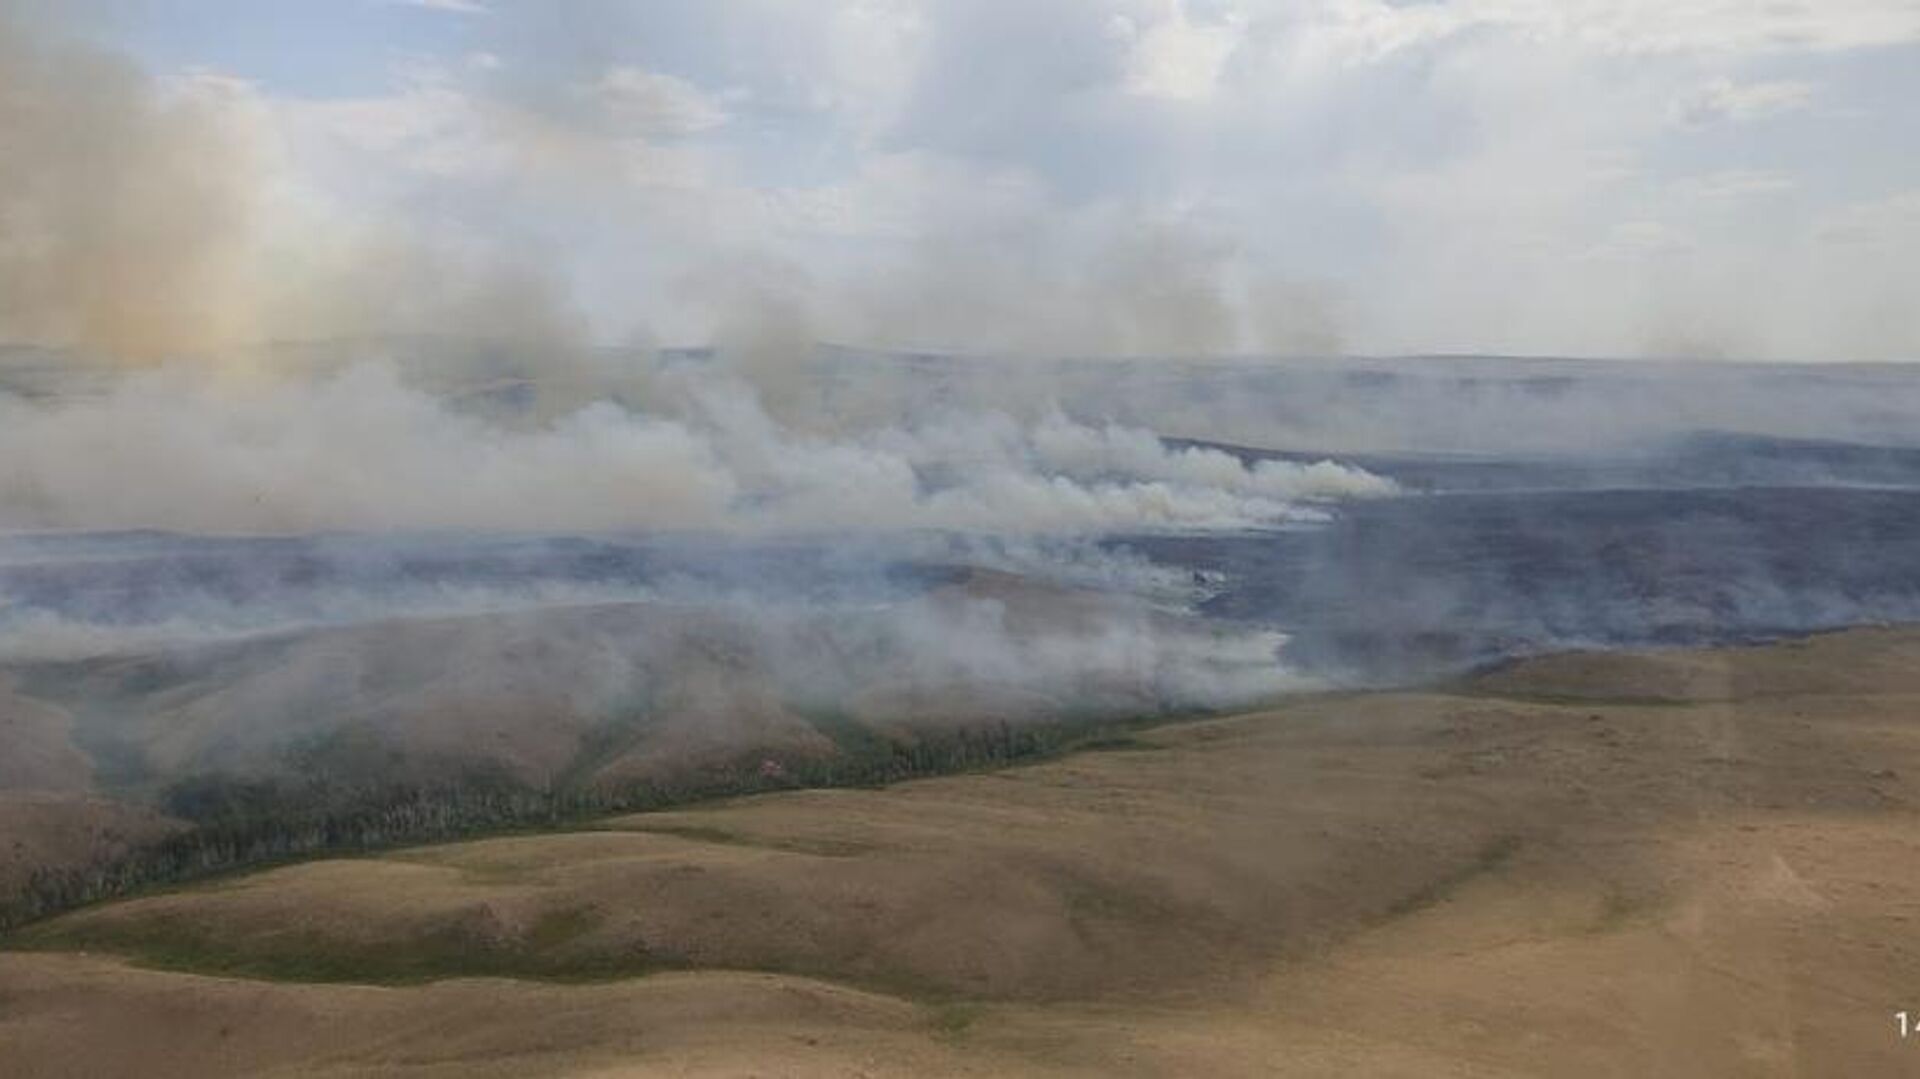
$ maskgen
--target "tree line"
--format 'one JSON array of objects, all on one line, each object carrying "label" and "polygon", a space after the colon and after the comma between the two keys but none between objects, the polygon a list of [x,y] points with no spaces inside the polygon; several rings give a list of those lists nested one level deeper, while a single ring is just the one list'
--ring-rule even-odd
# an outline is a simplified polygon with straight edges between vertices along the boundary
[{"label": "tree line", "polygon": [[989,768],[1042,757],[1105,738],[1136,723],[991,724],[888,734],[844,717],[823,714],[813,721],[835,742],[836,752],[818,757],[768,756],[753,751],[667,779],[616,784],[586,783],[543,789],[518,784],[501,775],[475,772],[455,781],[431,784],[360,784],[324,774],[299,778],[248,778],[205,774],[177,782],[161,797],[164,809],[190,826],[166,837],[93,865],[37,868],[15,895],[0,900],[0,932],[85,905],[243,869],[326,854],[349,854],[519,830],[562,828],[597,817],[676,806],[697,800],[795,788],[877,786],[915,777]]}]

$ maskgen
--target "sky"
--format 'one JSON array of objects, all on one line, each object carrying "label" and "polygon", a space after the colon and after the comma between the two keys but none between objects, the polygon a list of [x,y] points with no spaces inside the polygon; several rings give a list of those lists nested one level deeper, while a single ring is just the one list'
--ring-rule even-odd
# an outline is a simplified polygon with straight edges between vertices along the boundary
[{"label": "sky", "polygon": [[[212,168],[246,170],[248,281],[351,260],[369,293],[420,290],[488,266],[466,303],[433,304],[432,328],[529,316],[597,342],[809,339],[922,349],[1057,354],[1387,354],[1439,352],[1833,360],[1920,359],[1920,0],[847,0],[580,0],[543,4],[497,0],[0,0],[0,15],[27,29],[39,47],[78,45],[129,60],[156,109],[197,109],[238,154]],[[329,324],[311,313],[230,331],[300,337]]]}]

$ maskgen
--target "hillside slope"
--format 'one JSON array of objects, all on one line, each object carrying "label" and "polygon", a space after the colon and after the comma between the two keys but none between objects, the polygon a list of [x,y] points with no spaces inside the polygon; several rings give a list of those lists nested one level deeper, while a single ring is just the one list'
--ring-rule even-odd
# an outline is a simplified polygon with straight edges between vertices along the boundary
[{"label": "hillside slope", "polygon": [[1890,1075],[1909,1063],[1891,1020],[1920,965],[1920,828],[1920,632],[1860,631],[1767,648],[1532,661],[1435,693],[1312,697],[1272,712],[1165,727],[1054,763],[866,790],[788,793],[611,820],[586,831],[510,837],[301,865],[80,912],[27,931],[0,960],[0,1052],[24,1074],[907,1074]]}]

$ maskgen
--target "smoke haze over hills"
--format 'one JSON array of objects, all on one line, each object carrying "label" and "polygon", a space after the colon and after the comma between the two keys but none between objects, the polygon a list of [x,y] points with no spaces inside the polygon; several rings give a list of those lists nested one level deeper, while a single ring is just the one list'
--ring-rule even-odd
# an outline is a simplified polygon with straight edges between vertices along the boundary
[{"label": "smoke haze over hills", "polygon": [[[1862,0],[1830,23],[1768,8],[1765,33],[1723,36],[1724,4],[1612,20],[1544,5],[1042,3],[1023,15],[962,3],[790,4],[368,5],[336,26],[295,5],[240,6],[182,57],[178,26],[135,4],[0,2],[0,736],[0,795],[32,797],[41,830],[110,812],[145,842],[183,824],[277,828],[259,847],[218,846],[214,861],[413,834],[386,818],[504,824],[580,806],[1005,762],[1090,724],[1252,704],[1306,688],[1412,682],[1551,648],[1732,640],[1914,616],[1920,374],[1898,363],[1737,363],[1732,359],[1894,360],[1915,355],[1913,159],[1815,150],[1816,109],[1885,120],[1920,66],[1882,72],[1920,40],[1908,7]],[[338,66],[263,72],[247,35],[292,33]],[[1846,149],[1902,143],[1838,120],[1821,136]],[[1498,358],[1495,351],[1634,356],[1636,361]],[[379,28],[417,52],[385,55],[354,36]],[[75,845],[78,872],[109,855]]]}]

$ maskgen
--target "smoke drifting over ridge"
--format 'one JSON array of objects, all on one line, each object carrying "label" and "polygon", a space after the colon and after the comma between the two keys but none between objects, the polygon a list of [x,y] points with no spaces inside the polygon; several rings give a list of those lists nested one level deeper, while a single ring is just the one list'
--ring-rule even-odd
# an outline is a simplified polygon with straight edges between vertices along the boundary
[{"label": "smoke drifting over ridge", "polygon": [[[76,718],[77,738],[120,770],[110,782],[166,783],[216,770],[275,776],[305,747],[367,736],[388,747],[393,780],[499,768],[535,783],[591,753],[613,723],[646,731],[625,767],[673,769],[693,757],[775,745],[818,753],[823,736],[799,712],[905,725],[1142,712],[1239,701],[1295,687],[1272,630],[1205,625],[1189,612],[1193,581],[1077,542],[1104,534],[1313,526],[1336,501],[1391,493],[1390,482],[1332,462],[1245,462],[1219,450],[1165,445],[1148,429],[1074,417],[1040,393],[1003,410],[989,402],[903,414],[889,392],[813,398],[805,386],[822,313],[800,284],[740,287],[756,256],[718,260],[715,357],[595,351],[557,272],[509,235],[455,235],[341,207],[300,185],[255,94],[210,75],[160,82],[100,51],[39,41],[0,15],[0,148],[16,163],[0,181],[0,336],[39,344],[0,365],[0,529],[15,532],[0,558],[0,662]],[[1091,327],[1110,314],[1126,347],[1219,346],[1210,256],[1169,241],[1120,259],[1070,318]],[[575,536],[686,534],[721,561],[616,544],[569,569]],[[916,322],[940,308],[896,290],[862,304],[870,325]],[[804,552],[841,551],[829,562],[752,563],[754,544],[809,535]],[[1057,320],[1012,317],[1007,343],[1061,345]],[[487,535],[530,536],[531,554],[496,564]],[[210,535],[284,535],[292,547],[233,546]],[[1152,253],[1194,258],[1195,273],[1157,274]],[[952,292],[950,276],[912,286],[929,297]],[[178,537],[87,535],[150,528]],[[531,114],[511,118],[515,138],[530,137]],[[744,567],[723,552],[747,542]]]},{"label": "smoke drifting over ridge", "polygon": [[707,371],[658,376],[656,393],[672,411],[639,412],[609,401],[593,403],[526,430],[491,421],[403,383],[389,367],[361,366],[308,379],[222,384],[189,374],[152,374],[119,380],[101,396],[49,402],[0,401],[0,524],[16,528],[161,528],[193,532],[421,529],[564,531],[646,528],[774,531],[928,529],[1035,534],[1259,527],[1313,520],[1312,503],[1388,493],[1391,483],[1336,463],[1244,462],[1216,450],[1168,448],[1144,429],[1078,423],[1055,411],[1029,425],[995,413],[958,414],[913,427],[889,426],[830,439],[796,432],[770,419],[746,384]]},{"label": "smoke drifting over ridge", "polygon": [[[1198,617],[1209,577],[1104,548],[1106,535],[1315,527],[1339,501],[1390,494],[1391,482],[1333,462],[1244,461],[1218,449],[1179,447],[1048,392],[903,409],[912,396],[881,375],[821,397],[816,343],[853,305],[873,327],[917,322],[941,307],[888,296],[823,304],[801,278],[760,280],[761,247],[702,241],[690,304],[711,312],[713,352],[652,351],[643,317],[619,328],[633,348],[600,348],[551,243],[487,212],[452,221],[397,202],[339,198],[299,159],[292,104],[210,72],[156,79],[101,49],[56,41],[23,1],[0,0],[0,761],[0,801],[25,795],[84,818],[97,797],[196,817],[170,791],[270,791],[260,816],[361,812],[391,798],[469,789],[592,799],[718,775],[764,784],[762,764],[894,766],[905,749],[953,732],[1000,731],[997,753],[1012,754],[1016,727],[1243,703],[1304,684],[1280,659],[1283,633]],[[526,107],[460,112],[473,137],[504,153],[532,216],[562,215],[580,188],[620,189],[619,162]],[[1078,302],[1077,325],[1100,326],[1113,303],[1131,348],[1214,343],[1211,255],[1158,283],[1142,252]],[[1009,342],[1055,342],[1024,317],[1004,305]],[[636,109],[643,118],[709,122],[712,112]],[[604,84],[632,97],[666,85],[635,76]],[[379,137],[381,117],[352,115],[347,128]],[[0,922],[7,921],[11,882],[0,874]]]},{"label": "smoke drifting over ridge", "polygon": [[[1395,495],[1386,472],[1321,459],[1319,450],[1581,455],[1713,429],[1770,435],[1906,437],[1915,397],[1901,379],[1841,370],[1809,390],[1792,371],[1765,378],[1649,368],[1627,377],[1564,365],[1519,377],[1468,363],[1223,365],[1210,374],[1173,362],[1075,366],[1042,356],[1334,350],[1356,298],[1332,286],[1261,272],[1205,212],[1144,213],[1125,199],[1095,200],[1052,221],[1053,198],[1015,175],[947,174],[937,154],[900,154],[883,167],[947,196],[888,206],[899,232],[881,262],[806,263],[742,203],[705,204],[659,256],[671,288],[634,299],[635,320],[663,299],[702,312],[712,351],[601,348],[562,258],[517,230],[581,197],[620,242],[649,238],[711,179],[693,166],[671,183],[636,183],[635,165],[686,164],[686,141],[725,127],[733,104],[682,80],[555,57],[556,69],[495,75],[487,63],[417,75],[397,120],[390,101],[305,109],[371,140],[377,152],[478,163],[520,213],[414,222],[397,203],[339,201],[297,161],[288,102],[207,73],[159,80],[95,48],[57,43],[0,7],[0,140],[16,167],[0,177],[0,335],[49,345],[0,372],[0,530],[164,530],[191,535],[434,534],[452,551],[482,538],[683,533],[753,543],[797,535],[859,551],[871,564],[1005,570],[1063,609],[1111,592],[1101,617],[1129,631],[1118,644],[1097,619],[1054,619],[1039,637],[1008,631],[996,593],[930,603],[935,586],[843,564],[822,575],[826,595],[781,592],[779,571],[754,571],[676,593],[655,577],[556,576],[537,560],[492,579],[389,573],[251,592],[180,586],[129,612],[110,589],[79,605],[0,595],[0,640],[15,659],[113,655],[356,626],[546,616],[609,605],[651,610],[647,624],[695,609],[762,658],[781,655],[780,630],[874,606],[899,670],[948,670],[907,679],[920,694],[966,681],[940,665],[943,634],[1022,658],[959,668],[1051,702],[1164,657],[1183,700],[1220,701],[1199,686],[1271,688],[1279,674],[1271,627],[1189,623],[1197,594],[1139,589],[1137,565],[1083,588],[1086,565],[1045,544],[1022,559],[915,547],[928,532],[1010,542],[1321,527],[1346,501]],[[958,342],[1025,357],[970,365],[882,353],[838,363],[815,343],[838,336],[920,347]],[[825,655],[822,682],[854,694],[864,645]],[[1161,440],[1164,433],[1292,450],[1285,458]],[[588,652],[617,650],[631,626],[616,619],[589,632]],[[215,565],[246,580],[258,569],[250,552]],[[873,193],[855,183],[835,196],[852,204]],[[782,660],[778,686],[806,683]],[[428,167],[427,187],[459,185]],[[634,201],[594,201],[632,187]]]},{"label": "smoke drifting over ridge", "polygon": [[[1543,649],[1719,641],[1913,617],[1920,608],[1920,368],[1334,356],[1344,348],[1443,328],[1627,326],[1644,314],[1620,277],[1660,294],[1662,337],[1733,355],[1721,321],[1693,310],[1684,277],[1631,269],[1675,237],[1634,227],[1580,255],[1555,202],[1592,178],[1516,170],[1549,205],[1516,205],[1501,149],[1457,172],[1427,122],[1457,106],[1503,138],[1459,60],[1506,60],[1499,34],[1468,27],[1412,50],[1418,109],[1382,109],[1373,59],[1317,47],[1315,21],[1207,20],[1187,3],[842,4],[359,5],[358,17],[470,15],[492,28],[327,89],[192,70],[155,77],[0,0],[0,810],[19,797],[90,822],[97,804],[143,807],[190,821],[188,872],[345,844],[383,844],[800,783],[869,782],[1024,758],[1118,724],[1319,688],[1411,683]],[[36,879],[33,914],[151,878],[80,862]],[[702,47],[763,33],[774,45],[709,64],[647,52],[660,12]],[[798,31],[859,34],[924,14],[927,37],[845,55]],[[1212,72],[1153,22],[1156,8],[1221,46]],[[1807,341],[1893,295],[1874,271],[1860,301],[1808,323]],[[1912,336],[1898,305],[1858,334],[1876,356]],[[1703,185],[1727,200],[1779,189],[1767,176]],[[1580,127],[1522,150],[1565,163]],[[1629,158],[1600,152],[1577,162],[1623,178]],[[1431,262],[1398,258],[1407,220]],[[1391,37],[1404,10],[1370,6]]]},{"label": "smoke drifting over ridge", "polygon": [[[0,401],[0,526],[278,532],[309,529],[916,528],[1046,532],[1267,525],[1300,517],[1292,502],[1382,493],[1385,482],[1335,465],[1246,467],[1217,452],[1165,450],[1147,432],[1078,425],[1056,413],[1025,429],[1001,416],[953,417],[912,429],[883,425],[836,442],[788,431],[767,414],[780,411],[784,373],[811,348],[805,317],[768,323],[779,298],[750,292],[731,322],[762,328],[731,334],[727,369],[757,382],[762,395],[730,374],[671,373],[662,387],[644,356],[621,371],[589,370],[578,327],[539,261],[497,262],[483,244],[409,244],[406,231],[360,226],[329,235],[326,218],[276,189],[275,148],[242,92],[208,77],[159,85],[123,60],[81,46],[40,43],[0,9],[0,143],[13,163],[0,183],[0,332],[117,359],[171,359],[176,370],[124,379],[88,400]],[[529,431],[487,421],[375,366],[322,374],[274,369],[257,345],[271,338],[355,338],[400,332],[442,332],[508,349],[512,368],[549,384],[579,381],[573,400]],[[1113,304],[1114,318],[1159,319],[1199,334],[1215,317],[1193,283],[1162,275],[1141,285],[1165,296],[1159,303]],[[223,385],[194,370],[247,367],[256,378]],[[625,401],[583,404],[624,381]],[[1155,276],[1134,258],[1115,273]],[[1154,345],[1173,340],[1131,330]],[[468,386],[483,372],[455,373]]]},{"label": "smoke drifting over ridge", "polygon": [[[1315,526],[1341,500],[1391,494],[1389,481],[1333,462],[1245,461],[1216,449],[1177,446],[1040,394],[913,409],[879,380],[818,397],[820,310],[801,279],[755,283],[756,254],[714,260],[715,354],[594,349],[558,272],[509,233],[454,234],[342,207],[300,184],[257,94],[211,75],[159,82],[99,51],[37,40],[0,16],[0,144],[22,168],[0,180],[0,335],[37,344],[0,362],[0,562],[0,661],[78,717],[82,736],[145,783],[225,768],[274,775],[300,746],[368,730],[410,768],[502,766],[529,782],[584,754],[610,723],[639,723],[669,765],[679,741],[725,755],[759,743],[822,740],[794,708],[904,724],[1144,712],[1242,700],[1294,687],[1271,629],[1208,625],[1193,617],[1194,579],[1088,545],[1099,535]],[[1109,321],[1126,347],[1220,346],[1213,255],[1166,236],[1119,259],[1076,303],[1081,327]],[[550,151],[552,169],[596,168],[526,110],[484,120]],[[893,288],[862,305],[871,324],[921,322],[940,307]],[[1020,315],[1004,293],[1008,342],[1059,344],[1058,321]],[[949,276],[910,286],[928,297],[954,294]],[[498,556],[500,537],[525,537],[528,548]],[[701,554],[661,550],[679,535]]]}]

